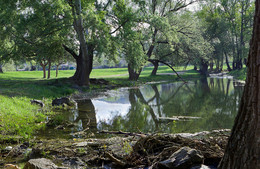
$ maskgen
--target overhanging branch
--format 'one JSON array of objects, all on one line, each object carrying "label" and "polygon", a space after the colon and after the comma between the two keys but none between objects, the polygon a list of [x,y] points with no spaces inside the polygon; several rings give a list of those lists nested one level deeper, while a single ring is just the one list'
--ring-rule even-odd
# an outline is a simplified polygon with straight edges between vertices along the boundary
[{"label": "overhanging branch", "polygon": [[174,71],[176,70],[169,64],[161,60],[152,59],[148,59],[149,62],[156,62],[154,61],[159,62],[166,65],[167,66],[172,69],[172,70],[177,76],[178,77],[185,83],[188,83],[176,72],[178,71]]}]

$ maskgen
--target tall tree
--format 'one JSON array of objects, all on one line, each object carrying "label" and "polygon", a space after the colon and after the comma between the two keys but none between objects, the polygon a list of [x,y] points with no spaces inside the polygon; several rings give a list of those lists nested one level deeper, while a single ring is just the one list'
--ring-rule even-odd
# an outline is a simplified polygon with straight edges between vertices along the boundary
[{"label": "tall tree", "polygon": [[260,145],[260,109],[260,101],[259,97],[260,91],[260,73],[259,64],[260,52],[259,48],[260,40],[260,0],[256,0],[255,5],[255,13],[253,31],[253,36],[250,45],[250,49],[248,59],[248,70],[246,84],[244,90],[240,107],[238,114],[236,118],[228,144],[226,148],[225,154],[219,166],[219,169],[225,169],[229,168],[240,169],[255,169],[260,168],[260,153],[259,149]]},{"label": "tall tree", "polygon": [[[65,50],[73,56],[76,61],[77,66],[76,71],[73,78],[78,84],[83,85],[89,85],[90,81],[90,74],[92,70],[93,66],[93,60],[95,55],[100,56],[103,54],[107,54],[110,59],[114,60],[118,53],[118,52],[115,46],[118,44],[114,41],[114,37],[111,35],[110,28],[110,21],[106,17],[107,7],[110,3],[110,0],[105,4],[96,2],[93,0],[83,1],[85,0],[68,0],[69,4],[71,8],[71,12],[73,17],[73,27],[76,33],[77,40],[71,43],[70,47],[65,44],[63,46]],[[78,50],[78,52],[74,52],[73,48]],[[113,10],[110,7],[109,10]]]}]

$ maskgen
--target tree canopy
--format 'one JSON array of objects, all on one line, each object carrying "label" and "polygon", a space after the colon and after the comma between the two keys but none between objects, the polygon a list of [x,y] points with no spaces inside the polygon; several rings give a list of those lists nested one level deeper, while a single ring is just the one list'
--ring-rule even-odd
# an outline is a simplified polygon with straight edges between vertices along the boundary
[{"label": "tree canopy", "polygon": [[[3,30],[0,34],[0,67],[10,60],[35,62],[43,67],[51,67],[52,63],[60,63],[63,57],[65,61],[73,58],[77,68],[73,78],[75,82],[81,85],[89,85],[89,77],[93,67],[93,61],[105,56],[109,61],[118,62],[119,58],[127,61],[130,80],[137,80],[144,65],[149,61],[155,66],[152,74],[155,75],[160,61],[172,66],[192,64],[199,67],[202,74],[207,74],[209,66],[211,72],[215,64],[215,71],[223,71],[223,64],[227,65],[229,71],[233,69],[240,69],[246,62],[246,54],[249,48],[249,41],[252,24],[252,16],[254,12],[254,3],[250,0],[238,0],[234,1],[228,0],[213,0],[206,3],[198,0],[159,0],[145,1],[125,0],[107,1],[65,0],[49,0],[41,1],[37,0],[23,1],[16,1],[1,1],[1,26]],[[196,6],[197,10],[191,10],[190,5]]]}]

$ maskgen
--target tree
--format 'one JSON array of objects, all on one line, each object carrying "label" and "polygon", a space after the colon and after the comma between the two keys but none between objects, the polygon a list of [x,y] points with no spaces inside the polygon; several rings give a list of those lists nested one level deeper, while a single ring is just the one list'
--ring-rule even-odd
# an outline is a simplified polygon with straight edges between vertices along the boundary
[{"label": "tree", "polygon": [[6,1],[0,1],[0,28],[1,26],[0,37],[0,73],[3,73],[3,69],[4,64],[10,60],[12,56],[12,51],[14,48],[13,43],[10,37],[11,28],[12,28],[11,24],[16,17],[16,11],[14,10],[16,5],[16,1],[14,0],[12,2]]},{"label": "tree", "polygon": [[198,0],[179,0],[159,1],[155,0],[151,1],[136,1],[118,0],[118,5],[114,6],[117,10],[122,12],[118,13],[115,12],[114,18],[116,18],[119,25],[118,30],[121,34],[121,38],[125,45],[123,45],[123,53],[125,57],[128,64],[129,80],[137,80],[142,70],[142,66],[148,61],[154,64],[155,68],[154,73],[158,66],[158,62],[154,58],[154,52],[156,48],[160,45],[168,45],[173,50],[172,46],[172,42],[177,41],[176,34],[175,25],[172,25],[169,18],[189,5],[197,1]]},{"label": "tree", "polygon": [[232,132],[227,145],[224,156],[219,166],[219,169],[235,168],[238,169],[255,169],[260,168],[260,161],[259,157],[260,153],[259,151],[260,141],[260,124],[259,120],[260,112],[259,106],[260,106],[259,94],[260,90],[260,79],[259,75],[260,73],[259,64],[260,50],[259,52],[260,34],[260,0],[256,0],[255,5],[255,13],[253,31],[253,36],[250,45],[250,49],[248,57],[248,71],[247,76],[246,83],[239,110],[233,127]]},{"label": "tree", "polygon": [[252,0],[212,0],[207,3],[202,4],[202,9],[198,12],[201,19],[204,25],[207,30],[207,35],[215,49],[214,58],[211,62],[213,67],[213,61],[216,63],[217,71],[221,71],[221,65],[223,65],[223,60],[225,60],[229,71],[231,70],[231,66],[229,64],[228,58],[232,58],[232,69],[241,69],[243,66],[243,60],[246,56],[245,55],[248,50],[249,44],[249,39],[251,35],[253,12],[253,6]]},{"label": "tree", "polygon": [[[93,66],[93,62],[94,56],[102,56],[102,54],[107,54],[110,60],[114,60],[118,53],[116,46],[118,44],[113,40],[116,39],[112,36],[113,32],[110,32],[110,20],[107,19],[105,14],[107,13],[106,9],[110,1],[108,1],[104,6],[102,2],[100,4],[96,1],[92,0],[93,1],[69,0],[69,4],[71,8],[71,12],[73,17],[73,27],[76,33],[77,41],[73,41],[70,46],[70,47],[65,44],[63,44],[64,49],[73,56],[76,61],[77,66],[75,74],[72,78],[80,85],[90,85],[90,74],[92,70]],[[78,49],[78,53],[74,52],[73,48],[74,49]]]}]

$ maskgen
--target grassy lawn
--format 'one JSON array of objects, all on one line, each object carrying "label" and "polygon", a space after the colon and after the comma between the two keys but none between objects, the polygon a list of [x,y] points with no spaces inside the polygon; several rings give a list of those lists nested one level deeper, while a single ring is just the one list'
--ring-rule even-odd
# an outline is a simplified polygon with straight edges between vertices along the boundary
[{"label": "grassy lawn", "polygon": [[[69,77],[73,76],[75,70],[63,70],[59,71],[59,75],[57,79],[55,76],[55,71],[51,71],[51,79],[42,79],[42,71],[32,71],[10,72],[5,72],[4,74],[0,74],[0,94],[12,97],[16,96],[20,96],[27,97],[33,99],[38,99],[47,98],[51,99],[71,94],[76,91],[74,90],[68,80]],[[111,83],[128,85],[132,84],[128,79],[128,73],[127,68],[113,68],[109,69],[94,69],[91,74],[91,78],[103,78],[112,82]],[[143,69],[142,73],[138,82],[144,83],[145,82],[167,80],[176,80],[178,76],[174,75],[167,75],[169,73],[174,73],[171,69],[165,66],[160,66],[157,74],[165,73],[166,75],[162,75],[150,76],[151,70],[152,72],[152,67],[147,67]],[[186,70],[185,75],[180,75],[184,78],[198,76],[198,73],[188,67],[187,72]],[[176,71],[182,71],[184,67],[176,68]],[[90,86],[95,88],[93,85]],[[55,82],[58,80],[58,83]]]},{"label": "grassy lawn", "polygon": [[[51,104],[52,99],[59,97],[71,95],[77,91],[68,79],[70,77],[74,74],[75,70],[64,70],[59,72],[58,78],[55,77],[55,71],[51,71],[51,79],[42,79],[42,71],[32,71],[10,72],[6,72],[0,75],[0,142],[7,140],[13,139],[18,137],[24,139],[30,138],[33,132],[37,129],[44,127],[44,122],[48,114],[55,114],[49,110],[39,110],[39,106],[31,105],[29,100],[34,99],[44,100],[47,105]],[[172,81],[177,80],[177,76],[171,74],[173,73],[171,69],[165,66],[161,66],[158,71],[159,74],[163,73],[167,75],[162,75],[150,76],[152,69],[151,67],[144,68],[138,82],[130,82],[128,79],[128,73],[127,68],[96,69],[94,69],[91,75],[91,78],[103,78],[107,80],[112,84],[125,86],[136,85],[152,81],[164,81],[168,80]],[[197,77],[200,75],[195,71],[188,67],[185,74],[181,75],[184,79],[193,77]],[[86,89],[87,92],[96,88],[102,88],[102,86],[97,86],[91,85],[89,89]],[[175,71],[182,71],[183,67],[178,67]]]}]

